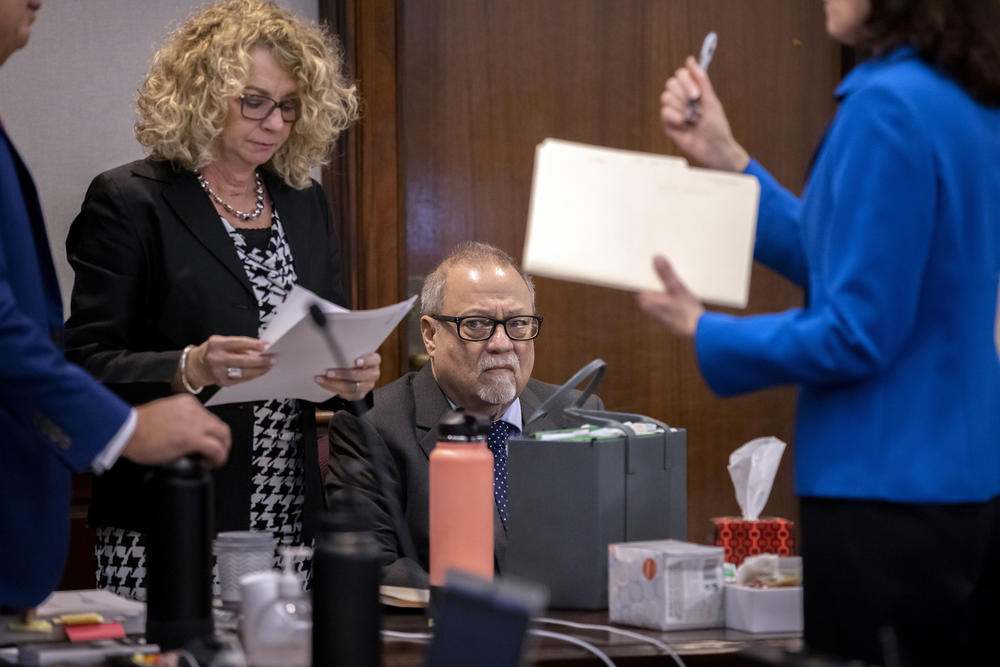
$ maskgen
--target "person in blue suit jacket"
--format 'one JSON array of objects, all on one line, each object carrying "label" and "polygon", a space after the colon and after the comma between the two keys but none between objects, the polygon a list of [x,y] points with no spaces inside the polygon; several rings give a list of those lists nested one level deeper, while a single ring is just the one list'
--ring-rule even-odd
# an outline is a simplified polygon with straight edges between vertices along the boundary
[{"label": "person in blue suit jacket", "polygon": [[[994,664],[986,644],[1000,627],[1000,361],[996,344],[1000,232],[1000,0],[826,0],[827,33],[868,56],[837,87],[838,110],[818,150],[801,200],[782,188],[735,140],[707,75],[691,60],[667,81],[660,112],[667,135],[699,164],[754,175],[761,185],[755,257],[805,289],[806,305],[785,312],[741,317],[704,311],[662,256],[655,263],[666,290],[639,295],[640,306],[678,333],[693,339],[702,374],[715,392],[726,397],[772,385],[799,385],[794,482],[801,499],[802,548],[805,571],[805,637],[810,649],[885,664]],[[700,98],[701,117],[687,122],[683,114],[688,101]]]},{"label": "person in blue suit jacket", "polygon": [[[147,464],[161,463],[188,453],[199,453],[217,465],[227,457],[230,436],[228,427],[187,395],[146,404],[133,410],[80,368],[66,361],[56,342],[61,336],[63,309],[34,182],[5,131],[0,125],[0,434],[0,607],[24,611],[37,605],[58,585],[67,555],[71,474],[89,469],[99,473],[111,466],[120,455]],[[37,0],[0,0],[0,65],[27,43],[38,6]]]}]

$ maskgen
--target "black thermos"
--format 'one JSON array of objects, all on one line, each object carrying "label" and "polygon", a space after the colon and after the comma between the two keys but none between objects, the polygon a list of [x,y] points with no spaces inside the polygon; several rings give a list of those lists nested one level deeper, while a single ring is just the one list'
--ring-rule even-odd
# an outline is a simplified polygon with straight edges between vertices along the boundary
[{"label": "black thermos", "polygon": [[314,548],[312,603],[313,613],[312,664],[317,667],[332,665],[339,667],[378,667],[381,663],[381,605],[379,597],[380,569],[377,546],[371,527],[371,521],[363,510],[357,490],[347,487],[331,498],[331,510],[321,514]]},{"label": "black thermos", "polygon": [[195,638],[213,635],[212,604],[212,541],[214,533],[214,507],[212,478],[200,456],[181,457],[172,463],[152,468],[146,479],[144,489],[147,612],[146,621],[146,637],[149,642],[158,644],[163,652],[182,647]]}]

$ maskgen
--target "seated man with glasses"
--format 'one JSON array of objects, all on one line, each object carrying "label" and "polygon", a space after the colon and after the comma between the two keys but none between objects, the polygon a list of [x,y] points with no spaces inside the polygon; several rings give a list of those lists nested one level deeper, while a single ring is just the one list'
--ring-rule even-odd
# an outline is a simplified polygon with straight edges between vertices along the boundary
[{"label": "seated man with glasses", "polygon": [[[535,312],[533,283],[506,252],[482,243],[468,243],[458,246],[425,280],[421,296],[421,333],[430,363],[375,391],[375,407],[360,419],[344,411],[336,414],[330,424],[330,453],[327,486],[328,497],[333,497],[347,486],[358,486],[372,502],[368,506],[375,515],[375,529],[383,561],[383,584],[428,587],[428,519],[429,455],[437,439],[437,423],[448,410],[457,407],[488,416],[494,423],[488,443],[494,454],[496,510],[494,524],[496,570],[503,572],[506,549],[506,438],[523,432],[524,421],[557,387],[530,378],[534,362],[534,339],[540,332],[543,318]],[[388,490],[401,507],[406,528],[413,540],[418,563],[406,558],[390,517],[387,501],[379,492],[379,483],[370,466],[383,462]],[[567,427],[556,414],[534,421],[532,431]],[[599,409],[603,407],[599,399],[591,396],[585,407]],[[359,459],[365,466],[350,466]]]}]

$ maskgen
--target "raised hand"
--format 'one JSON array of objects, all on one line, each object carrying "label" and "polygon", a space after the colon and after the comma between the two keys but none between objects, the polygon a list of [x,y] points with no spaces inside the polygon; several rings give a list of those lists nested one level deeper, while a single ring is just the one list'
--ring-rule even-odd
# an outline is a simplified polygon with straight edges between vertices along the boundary
[{"label": "raised hand", "polygon": [[[693,57],[688,56],[684,66],[678,69],[671,78],[666,81],[664,91],[661,95],[661,119],[666,135],[697,164],[715,169],[739,172],[744,170],[750,159],[748,154],[734,138],[722,105],[715,93],[707,73],[701,69]],[[687,112],[689,101],[698,101],[697,112],[693,117]]]}]

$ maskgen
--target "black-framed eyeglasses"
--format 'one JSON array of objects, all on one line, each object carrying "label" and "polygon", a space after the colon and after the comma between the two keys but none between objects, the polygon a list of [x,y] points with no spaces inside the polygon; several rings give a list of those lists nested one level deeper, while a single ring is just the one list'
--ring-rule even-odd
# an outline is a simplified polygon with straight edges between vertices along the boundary
[{"label": "black-framed eyeglasses", "polygon": [[497,325],[502,325],[508,337],[515,341],[524,341],[534,339],[539,334],[543,317],[538,315],[517,315],[501,320],[479,315],[455,317],[432,314],[430,317],[438,321],[455,323],[460,339],[471,341],[484,341],[490,339],[495,332]]},{"label": "black-framed eyeglasses", "polygon": [[294,123],[299,117],[299,104],[297,100],[288,100],[279,102],[267,96],[249,93],[240,94],[242,116],[249,120],[264,120],[272,114],[275,108],[279,109],[282,120],[286,123]]}]

